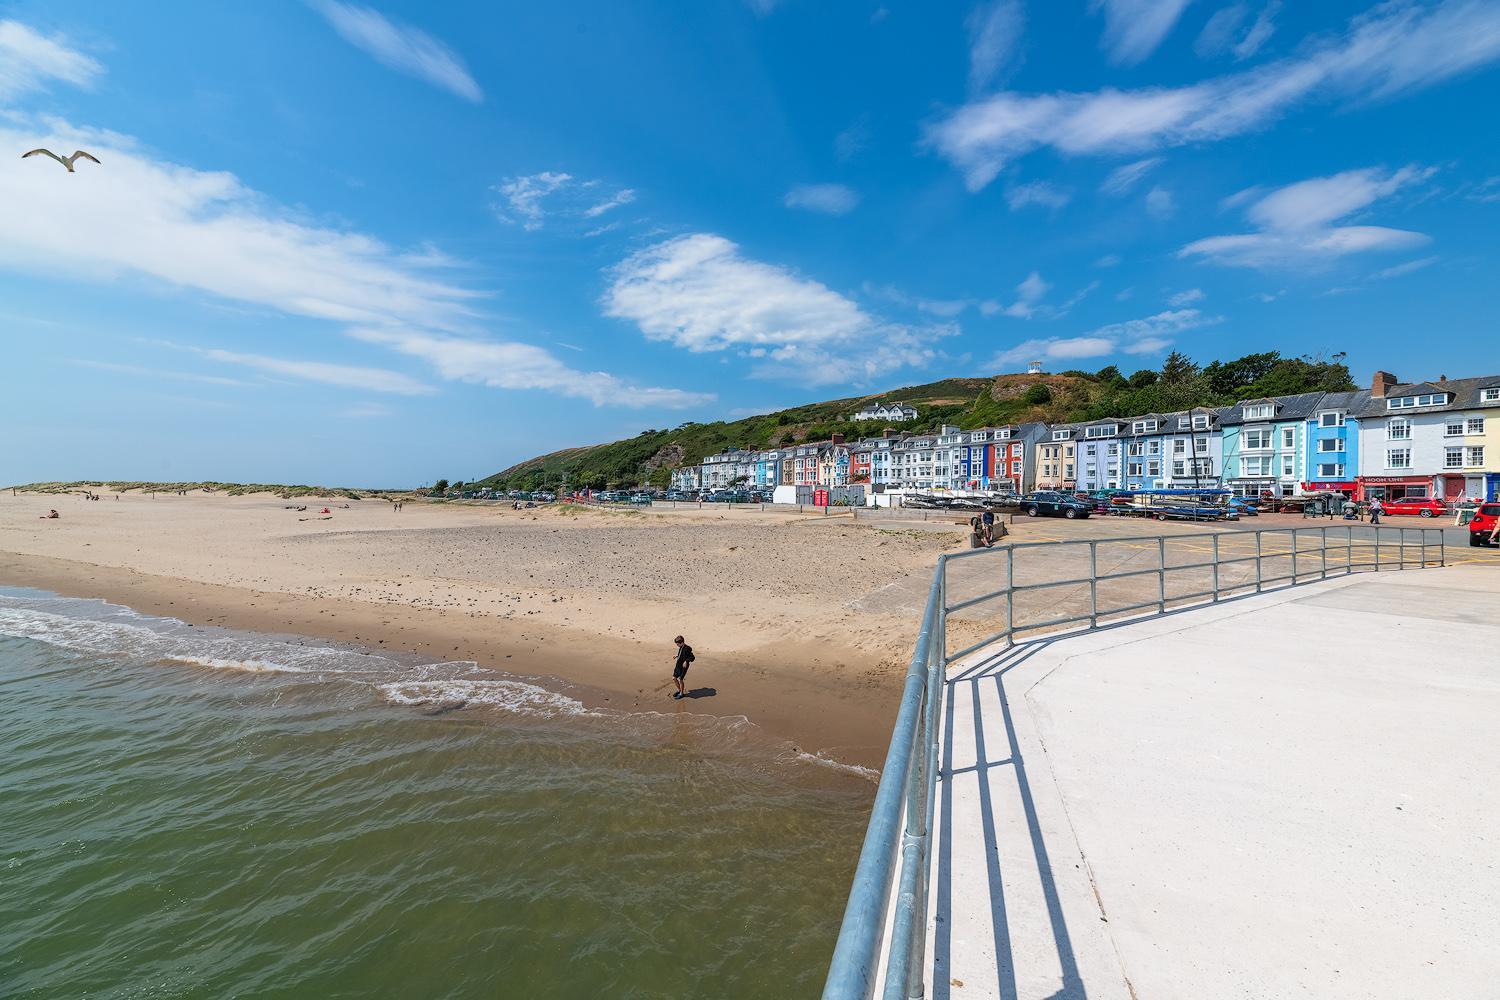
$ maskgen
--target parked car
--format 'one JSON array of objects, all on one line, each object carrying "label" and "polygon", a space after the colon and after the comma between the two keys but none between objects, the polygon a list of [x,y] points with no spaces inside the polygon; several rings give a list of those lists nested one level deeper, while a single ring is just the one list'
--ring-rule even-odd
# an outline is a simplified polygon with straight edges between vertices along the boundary
[{"label": "parked car", "polygon": [[1021,506],[1026,515],[1034,517],[1044,515],[1065,517],[1069,519],[1085,518],[1089,516],[1092,503],[1078,499],[1071,495],[1053,491],[1037,491],[1023,497]]},{"label": "parked car", "polygon": [[629,496],[629,503],[636,505],[650,505],[652,502],[652,497],[645,493],[637,493]]},{"label": "parked car", "polygon": [[1490,546],[1490,538],[1500,517],[1500,502],[1488,502],[1480,505],[1475,512],[1468,526],[1470,533],[1470,545],[1474,547]]},{"label": "parked car", "polygon": [[1447,507],[1442,501],[1432,498],[1412,498],[1408,499],[1385,500],[1381,501],[1385,514],[1392,515],[1414,515],[1429,518],[1447,513]]}]

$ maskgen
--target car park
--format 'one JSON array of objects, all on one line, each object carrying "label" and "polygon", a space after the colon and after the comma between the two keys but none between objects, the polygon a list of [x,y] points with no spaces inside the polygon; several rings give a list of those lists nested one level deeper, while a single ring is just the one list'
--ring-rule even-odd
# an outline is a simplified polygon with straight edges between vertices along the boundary
[{"label": "car park", "polygon": [[1037,491],[1022,498],[1021,509],[1029,516],[1061,516],[1069,519],[1088,518],[1092,503],[1077,498],[1071,495],[1053,491]]},{"label": "car park", "polygon": [[650,505],[652,502],[652,498],[649,494],[643,493],[637,493],[630,496],[628,502],[634,505]]},{"label": "car park", "polygon": [[1492,544],[1490,540],[1495,531],[1497,521],[1500,521],[1500,502],[1488,502],[1480,505],[1475,511],[1472,519],[1468,525],[1470,545],[1474,547],[1486,547]]},{"label": "car park", "polygon": [[1447,513],[1447,507],[1441,500],[1425,498],[1417,498],[1386,500],[1381,501],[1384,513],[1388,515],[1413,515],[1429,518]]}]

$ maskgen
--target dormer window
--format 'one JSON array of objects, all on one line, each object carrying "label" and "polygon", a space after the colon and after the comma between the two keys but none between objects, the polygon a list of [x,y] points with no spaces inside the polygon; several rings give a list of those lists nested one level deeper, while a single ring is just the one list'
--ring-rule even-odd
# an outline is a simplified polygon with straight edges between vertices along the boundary
[{"label": "dormer window", "polygon": [[1086,428],[1085,432],[1085,436],[1089,438],[1097,438],[1112,437],[1116,435],[1117,429],[1115,425],[1100,425]]},{"label": "dormer window", "polygon": [[1397,409],[1443,405],[1449,401],[1449,393],[1434,393],[1418,395],[1388,398],[1387,403],[1388,409]]},{"label": "dormer window", "polygon": [[1263,405],[1248,406],[1244,407],[1243,412],[1244,418],[1248,420],[1267,419],[1271,418],[1274,413],[1274,404],[1261,404]]},{"label": "dormer window", "polygon": [[1143,420],[1135,421],[1132,426],[1132,434],[1142,434],[1156,431],[1158,426],[1158,421],[1154,420]]},{"label": "dormer window", "polygon": [[1208,429],[1210,423],[1210,419],[1208,415],[1195,415],[1193,418],[1193,429],[1198,430],[1204,430]]},{"label": "dormer window", "polygon": [[1008,440],[1011,436],[1011,431],[1008,427],[997,431],[995,436],[997,440]]},{"label": "dormer window", "polygon": [[1057,441],[1065,441],[1071,436],[1071,432],[1067,430],[1054,430],[1052,434],[1052,440]]},{"label": "dormer window", "polygon": [[1177,425],[1178,429],[1188,429],[1190,425],[1190,418],[1185,416],[1178,418]]},{"label": "dormer window", "polygon": [[1491,387],[1481,389],[1481,402],[1500,402],[1500,387]]},{"label": "dormer window", "polygon": [[1319,414],[1319,426],[1326,428],[1336,428],[1344,425],[1344,416],[1342,412],[1336,411],[1326,411]]}]

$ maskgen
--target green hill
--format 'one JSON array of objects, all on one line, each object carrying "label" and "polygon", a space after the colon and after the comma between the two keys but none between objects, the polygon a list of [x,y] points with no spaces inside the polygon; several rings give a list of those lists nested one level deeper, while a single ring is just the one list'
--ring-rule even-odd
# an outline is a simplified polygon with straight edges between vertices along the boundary
[{"label": "green hill", "polygon": [[1342,356],[1288,359],[1273,351],[1200,367],[1174,351],[1160,371],[1142,370],[1127,378],[1112,366],[1093,373],[1078,371],[1042,375],[1008,374],[982,378],[956,378],[867,395],[819,402],[733,421],[689,422],[670,429],[652,429],[626,440],[562,450],[519,463],[472,485],[510,489],[534,489],[564,484],[576,488],[618,488],[647,483],[660,487],[668,483],[671,470],[727,448],[766,449],[843,434],[849,440],[880,434],[884,426],[875,421],[852,422],[848,417],[869,402],[905,402],[918,408],[918,419],[899,428],[919,434],[949,423],[963,429],[1036,420],[1054,422],[1180,410],[1199,405],[1220,406],[1242,399],[1316,391],[1343,391],[1355,389]]}]

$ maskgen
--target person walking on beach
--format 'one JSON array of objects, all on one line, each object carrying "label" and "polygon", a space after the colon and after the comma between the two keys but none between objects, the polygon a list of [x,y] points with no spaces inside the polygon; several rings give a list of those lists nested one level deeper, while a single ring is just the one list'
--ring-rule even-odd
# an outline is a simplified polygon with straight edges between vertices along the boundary
[{"label": "person walking on beach", "polygon": [[674,638],[674,642],[677,647],[677,655],[673,670],[673,680],[677,689],[673,696],[674,701],[686,697],[685,678],[689,666],[694,660],[694,654],[691,646],[686,643],[683,635],[679,635]]}]

